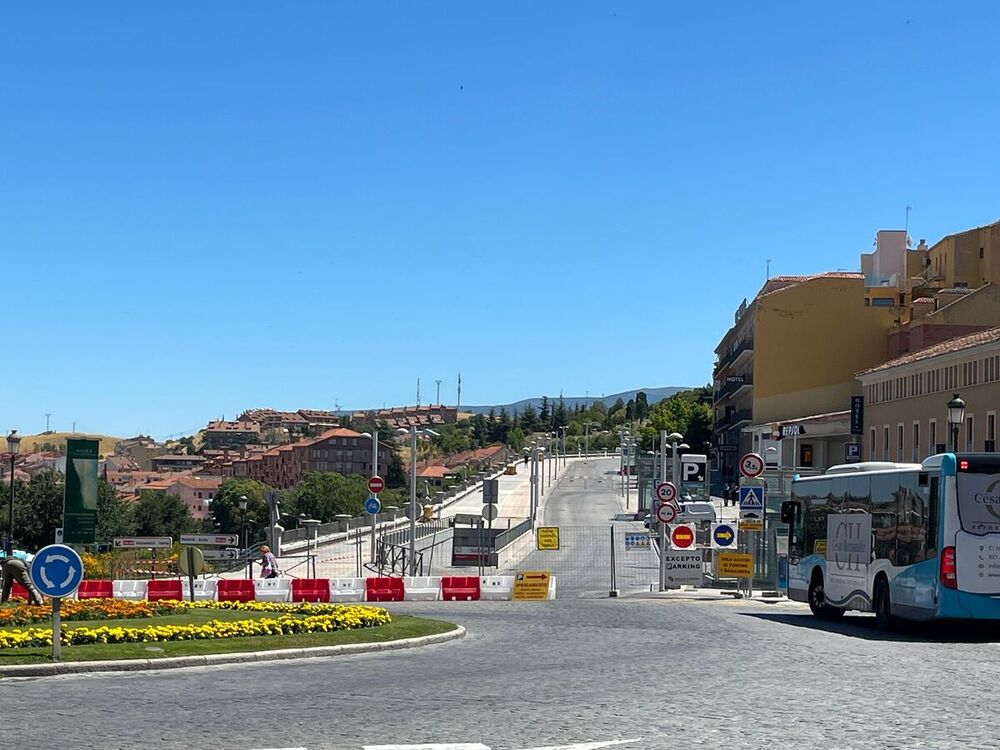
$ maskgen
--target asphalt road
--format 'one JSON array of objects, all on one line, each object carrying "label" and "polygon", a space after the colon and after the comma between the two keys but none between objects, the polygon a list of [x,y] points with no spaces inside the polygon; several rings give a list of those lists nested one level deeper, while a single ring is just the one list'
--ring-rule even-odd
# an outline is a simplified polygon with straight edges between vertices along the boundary
[{"label": "asphalt road", "polygon": [[822,625],[796,606],[714,601],[565,599],[544,603],[415,603],[392,606],[393,611],[437,616],[459,622],[470,630],[467,639],[420,650],[375,655],[148,673],[74,676],[1,682],[5,744],[19,750],[59,748],[299,748],[359,750],[365,746],[395,743],[481,743],[479,747],[506,750],[637,739],[622,747],[659,748],[694,745],[716,748],[996,748],[998,735],[992,691],[1000,674],[997,642],[943,642],[922,634],[885,638],[872,629],[870,617],[850,617],[835,625]]}]

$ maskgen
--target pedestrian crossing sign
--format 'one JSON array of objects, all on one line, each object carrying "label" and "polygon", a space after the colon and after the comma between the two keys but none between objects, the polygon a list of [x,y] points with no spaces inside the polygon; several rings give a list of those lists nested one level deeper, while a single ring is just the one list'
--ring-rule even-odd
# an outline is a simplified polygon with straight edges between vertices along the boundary
[{"label": "pedestrian crossing sign", "polygon": [[741,486],[739,489],[739,506],[741,511],[757,511],[763,513],[764,509],[764,487],[760,486]]}]

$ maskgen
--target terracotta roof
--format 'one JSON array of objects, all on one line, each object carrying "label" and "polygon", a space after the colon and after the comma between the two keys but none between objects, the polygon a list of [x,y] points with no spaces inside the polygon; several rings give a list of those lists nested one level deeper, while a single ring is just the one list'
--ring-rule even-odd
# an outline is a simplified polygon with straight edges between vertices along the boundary
[{"label": "terracotta roof", "polygon": [[242,432],[259,433],[260,429],[260,425],[254,422],[246,421],[210,421],[206,428],[205,432]]},{"label": "terracotta roof", "polygon": [[[817,274],[800,276],[782,276],[772,277],[766,281],[756,298],[760,298],[774,294],[799,284],[815,280],[832,278],[837,279],[857,279],[864,280],[864,274],[857,272],[849,272],[835,271],[833,272],[825,272]],[[769,289],[768,285],[776,282],[784,284],[776,289]]]},{"label": "terracotta roof", "polygon": [[881,371],[947,354],[965,350],[986,344],[1000,342],[1000,327],[995,327],[964,336],[953,338],[916,352],[909,353],[873,368],[864,371],[858,374],[863,375]]},{"label": "terracotta roof", "polygon": [[416,474],[418,478],[431,479],[442,479],[447,475],[454,473],[453,470],[449,469],[445,466],[433,465],[425,468]]}]

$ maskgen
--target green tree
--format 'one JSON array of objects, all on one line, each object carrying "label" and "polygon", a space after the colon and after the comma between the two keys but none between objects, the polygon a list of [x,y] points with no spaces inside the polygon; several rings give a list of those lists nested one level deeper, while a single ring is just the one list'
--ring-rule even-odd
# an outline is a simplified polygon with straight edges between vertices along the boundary
[{"label": "green tree", "polygon": [[538,416],[539,422],[538,429],[547,431],[551,430],[551,414],[548,396],[543,396],[540,407]]},{"label": "green tree", "polygon": [[529,402],[525,406],[520,418],[519,425],[524,433],[529,434],[535,431],[539,428],[539,422],[537,412]]},{"label": "green tree", "polygon": [[406,486],[406,473],[400,452],[394,447],[391,452],[390,458],[385,479],[386,487],[390,489],[398,489]]},{"label": "green tree", "polygon": [[[59,472],[52,470],[36,472],[28,483],[15,481],[14,522],[13,539],[15,547],[33,551],[55,541],[55,529],[62,525],[63,497],[63,477]],[[4,532],[7,525],[7,512],[2,513]],[[5,485],[3,499],[9,498],[9,485]]]},{"label": "green tree", "polygon": [[273,489],[262,483],[251,479],[234,479],[223,481],[212,502],[212,512],[214,520],[218,525],[220,531],[228,533],[242,533],[244,513],[239,507],[240,499],[244,494],[247,498],[247,508],[245,514],[252,541],[261,539],[270,521],[270,514],[266,501],[266,493]]},{"label": "green tree", "polygon": [[525,436],[520,427],[515,426],[511,428],[507,434],[506,444],[514,451],[521,451],[525,444]]},{"label": "green tree", "polygon": [[286,510],[293,515],[304,515],[324,522],[332,521],[337,514],[357,515],[362,512],[365,499],[368,497],[367,482],[365,478],[359,475],[344,476],[338,473],[326,472],[314,472],[305,475],[286,496]]},{"label": "green tree", "polygon": [[562,394],[561,393],[553,414],[553,425],[556,429],[568,425],[568,411]]},{"label": "green tree", "polygon": [[140,492],[140,496],[131,509],[136,533],[145,536],[170,536],[177,540],[180,535],[197,531],[200,525],[190,514],[178,495],[146,490]]},{"label": "green tree", "polygon": [[98,483],[96,538],[98,542],[110,543],[115,536],[127,536],[135,532],[134,520],[129,505],[119,497],[115,488],[101,478]]},{"label": "green tree", "polygon": [[454,424],[445,424],[435,429],[439,433],[433,440],[434,446],[446,455],[457,453],[467,450],[469,446],[468,435]]}]

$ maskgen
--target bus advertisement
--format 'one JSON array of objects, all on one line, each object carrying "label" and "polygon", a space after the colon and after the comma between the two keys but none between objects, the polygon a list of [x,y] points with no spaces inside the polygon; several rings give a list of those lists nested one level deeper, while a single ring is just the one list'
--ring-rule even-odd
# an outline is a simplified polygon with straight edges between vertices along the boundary
[{"label": "bus advertisement", "polygon": [[932,456],[920,464],[865,462],[834,466],[821,476],[797,478],[792,482],[791,499],[782,504],[782,521],[789,524],[788,596],[807,603],[815,616],[832,620],[849,610],[874,612],[879,628],[890,628],[896,620],[969,619],[1000,619],[1000,455],[992,453],[948,453]]}]

